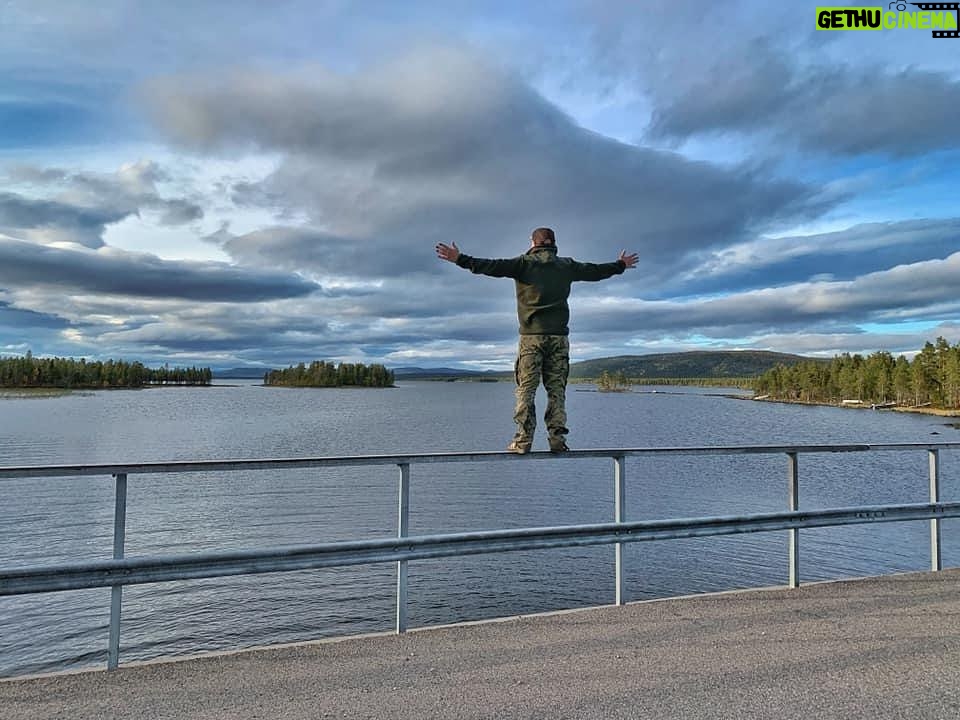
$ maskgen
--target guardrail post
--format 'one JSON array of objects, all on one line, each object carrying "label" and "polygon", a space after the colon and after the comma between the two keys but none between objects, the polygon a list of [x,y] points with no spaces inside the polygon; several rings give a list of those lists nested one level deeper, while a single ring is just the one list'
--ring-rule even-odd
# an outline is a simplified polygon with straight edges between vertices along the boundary
[{"label": "guardrail post", "polygon": [[[940,467],[939,450],[928,450],[929,464],[929,487],[930,503],[935,504],[940,503]],[[931,518],[930,523],[930,539],[931,569],[936,572],[942,570],[941,543],[941,527],[939,518]]]},{"label": "guardrail post", "polygon": [[[621,523],[625,521],[625,456],[614,456],[615,472],[615,492],[614,496],[615,506],[615,523]],[[622,543],[617,542],[615,546],[615,604],[619,606],[624,603],[624,594],[623,553]]]},{"label": "guardrail post", "polygon": [[[788,530],[789,544],[789,560],[788,583],[789,587],[794,588],[799,587],[799,528],[792,528]],[[788,452],[788,481],[789,511],[796,512],[799,508],[798,453],[795,452]]]},{"label": "guardrail post", "polygon": [[[127,473],[115,474],[115,503],[113,549],[113,559],[120,559],[124,557],[126,514]],[[111,605],[108,650],[108,671],[117,669],[119,662],[120,625],[122,598],[122,584],[111,585]]]},{"label": "guardrail post", "polygon": [[[410,468],[409,463],[399,463],[400,472],[398,514],[398,538],[408,537],[409,527],[409,498]],[[396,634],[405,633],[407,626],[407,595],[408,589],[407,560],[399,560],[397,564],[397,597]]]}]

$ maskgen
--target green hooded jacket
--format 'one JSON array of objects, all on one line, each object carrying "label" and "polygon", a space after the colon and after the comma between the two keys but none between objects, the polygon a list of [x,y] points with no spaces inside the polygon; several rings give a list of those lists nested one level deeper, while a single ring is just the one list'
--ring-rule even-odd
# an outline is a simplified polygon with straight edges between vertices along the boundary
[{"label": "green hooded jacket", "polygon": [[556,246],[537,246],[518,257],[506,259],[491,259],[477,258],[461,253],[456,264],[474,273],[495,277],[509,277],[515,280],[520,335],[568,335],[569,307],[567,302],[573,281],[599,281],[624,272],[626,265],[620,261],[599,264],[580,262],[568,257],[558,257]]}]

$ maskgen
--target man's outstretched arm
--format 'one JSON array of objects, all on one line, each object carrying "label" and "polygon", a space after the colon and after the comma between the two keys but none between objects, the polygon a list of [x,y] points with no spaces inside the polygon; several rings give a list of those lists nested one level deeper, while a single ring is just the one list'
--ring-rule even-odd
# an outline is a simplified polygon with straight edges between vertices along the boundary
[{"label": "man's outstretched arm", "polygon": [[516,278],[522,264],[521,258],[503,259],[494,259],[476,258],[460,252],[455,242],[448,245],[439,242],[436,246],[436,253],[439,258],[456,264],[476,274],[481,274],[496,277],[507,277]]},{"label": "man's outstretched arm", "polygon": [[622,273],[627,269],[636,267],[639,256],[635,253],[627,254],[625,250],[621,250],[617,260],[612,262],[604,263],[591,263],[574,261],[574,279],[581,281],[600,281]]}]

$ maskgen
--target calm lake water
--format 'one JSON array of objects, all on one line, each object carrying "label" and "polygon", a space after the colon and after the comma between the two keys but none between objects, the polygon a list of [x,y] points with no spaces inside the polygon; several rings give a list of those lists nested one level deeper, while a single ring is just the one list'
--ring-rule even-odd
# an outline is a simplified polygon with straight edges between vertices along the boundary
[{"label": "calm lake water", "polygon": [[[398,388],[381,390],[268,388],[243,381],[236,385],[81,393],[49,398],[0,398],[0,466],[501,450],[512,436],[513,387],[507,383],[400,382]],[[397,469],[383,468],[130,476],[126,556],[254,548],[395,535]],[[395,565],[385,565],[126,587],[123,598],[121,662],[392,629],[395,610]],[[642,388],[631,394],[586,393],[589,386],[571,386],[568,396],[572,448],[959,442],[960,433],[940,417],[752,402],[725,397],[721,390]],[[560,458],[543,461],[412,466],[410,534],[613,521],[612,460]],[[409,568],[409,622],[412,627],[613,602],[613,547],[606,546],[411,562]],[[0,481],[0,568],[112,557],[113,480],[105,477]],[[781,511],[787,508],[786,457],[737,455],[628,458],[627,518],[652,519]],[[785,583],[788,564],[785,532],[628,545],[624,548],[628,600]],[[109,589],[0,599],[0,676],[105,665]],[[927,501],[926,452],[801,455],[801,508]],[[928,569],[928,524],[920,522],[801,531],[801,581]],[[942,453],[943,498],[960,498],[960,452]],[[944,565],[960,566],[960,523],[944,521]],[[533,449],[547,449],[542,429]]]}]

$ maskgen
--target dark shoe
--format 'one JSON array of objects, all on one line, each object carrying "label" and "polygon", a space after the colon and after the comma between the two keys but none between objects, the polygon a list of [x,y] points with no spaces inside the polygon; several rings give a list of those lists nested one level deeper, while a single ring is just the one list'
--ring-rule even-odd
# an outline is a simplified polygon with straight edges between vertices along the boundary
[{"label": "dark shoe", "polygon": [[507,447],[508,452],[522,455],[528,453],[531,448],[531,443],[514,440]]},{"label": "dark shoe", "polygon": [[569,451],[569,448],[566,443],[564,438],[560,437],[561,438],[550,438],[549,441],[550,448],[550,452],[555,453],[561,453]]}]

